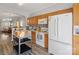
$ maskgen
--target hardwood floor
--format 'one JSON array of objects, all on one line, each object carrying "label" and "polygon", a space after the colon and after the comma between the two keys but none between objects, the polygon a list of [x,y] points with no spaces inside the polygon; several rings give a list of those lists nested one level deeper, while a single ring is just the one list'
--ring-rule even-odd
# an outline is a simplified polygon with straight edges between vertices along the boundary
[{"label": "hardwood floor", "polygon": [[0,32],[0,54],[3,55],[11,55],[13,50],[13,48],[11,40],[11,35],[7,33],[4,33]]},{"label": "hardwood floor", "polygon": [[[16,53],[13,49],[13,44],[11,40],[12,38],[11,39],[11,34],[5,33],[0,33],[0,55],[17,55],[14,53]],[[33,43],[32,44],[32,54],[35,55],[48,55],[47,49],[44,48],[40,46]],[[27,42],[25,42],[25,44],[31,47],[31,42],[29,41]]]},{"label": "hardwood floor", "polygon": [[[48,55],[48,49],[42,47],[33,43],[32,44],[32,53],[35,55]],[[31,46],[31,42],[28,42],[24,44],[27,44],[25,45]]]}]

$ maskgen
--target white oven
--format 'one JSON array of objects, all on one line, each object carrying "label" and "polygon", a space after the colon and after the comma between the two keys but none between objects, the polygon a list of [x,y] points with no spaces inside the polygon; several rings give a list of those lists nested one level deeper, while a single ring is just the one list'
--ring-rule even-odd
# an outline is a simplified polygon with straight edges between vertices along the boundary
[{"label": "white oven", "polygon": [[40,45],[40,46],[44,47],[44,33],[40,32],[36,32],[36,44]]}]

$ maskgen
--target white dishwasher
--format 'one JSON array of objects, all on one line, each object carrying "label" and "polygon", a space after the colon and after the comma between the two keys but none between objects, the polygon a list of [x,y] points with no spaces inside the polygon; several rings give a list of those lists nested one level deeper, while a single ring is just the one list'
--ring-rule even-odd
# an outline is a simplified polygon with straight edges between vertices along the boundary
[{"label": "white dishwasher", "polygon": [[40,32],[36,32],[36,44],[40,45],[40,46],[44,47],[44,33]]}]

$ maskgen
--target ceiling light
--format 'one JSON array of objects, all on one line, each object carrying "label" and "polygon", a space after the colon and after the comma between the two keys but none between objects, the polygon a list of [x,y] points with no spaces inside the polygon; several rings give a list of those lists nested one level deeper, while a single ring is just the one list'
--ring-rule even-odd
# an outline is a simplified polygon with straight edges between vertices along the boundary
[{"label": "ceiling light", "polygon": [[18,3],[19,6],[22,6],[24,4],[22,3]]}]

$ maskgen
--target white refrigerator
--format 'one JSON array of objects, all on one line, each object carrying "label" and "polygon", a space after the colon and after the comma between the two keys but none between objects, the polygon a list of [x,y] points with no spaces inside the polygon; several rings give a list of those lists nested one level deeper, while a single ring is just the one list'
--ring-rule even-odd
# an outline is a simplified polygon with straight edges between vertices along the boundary
[{"label": "white refrigerator", "polygon": [[49,17],[48,28],[48,38],[49,36],[48,43],[48,50],[49,54],[62,55],[72,55],[72,13],[66,13],[64,14],[63,14],[52,16]]}]

